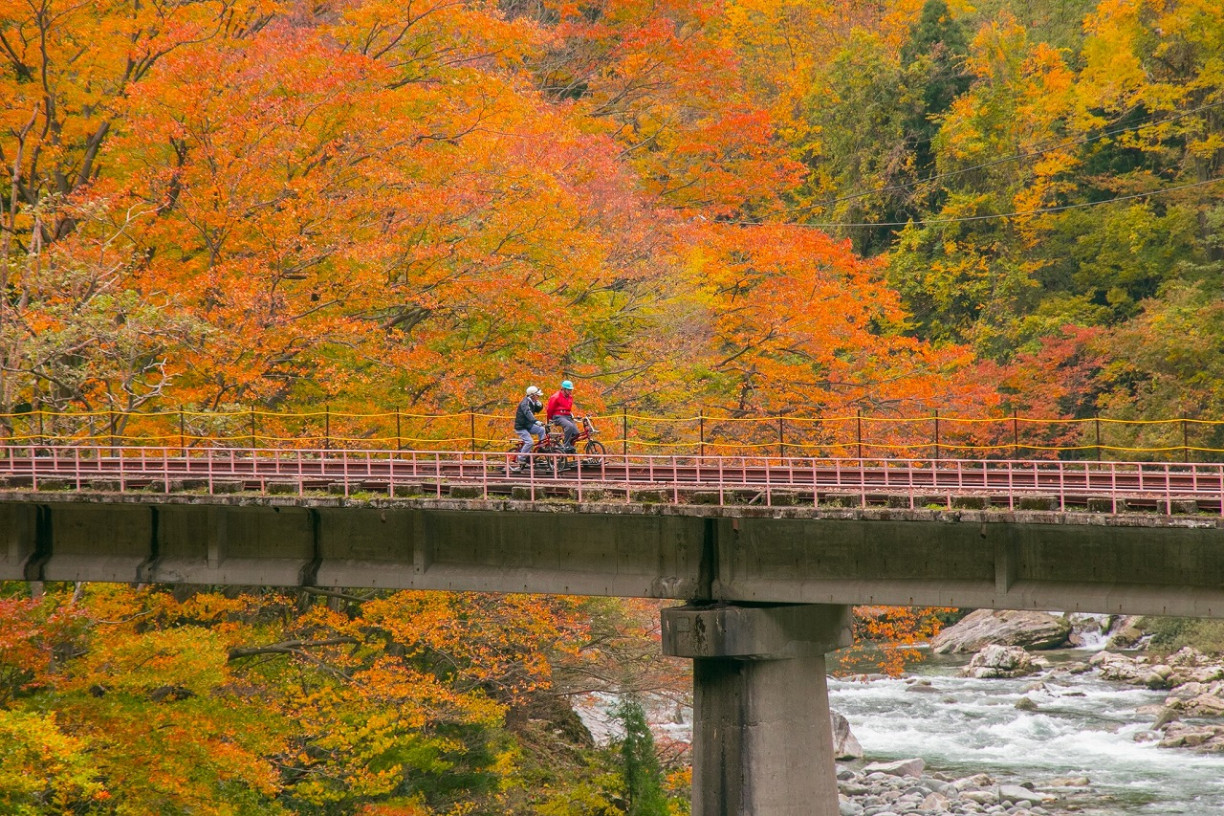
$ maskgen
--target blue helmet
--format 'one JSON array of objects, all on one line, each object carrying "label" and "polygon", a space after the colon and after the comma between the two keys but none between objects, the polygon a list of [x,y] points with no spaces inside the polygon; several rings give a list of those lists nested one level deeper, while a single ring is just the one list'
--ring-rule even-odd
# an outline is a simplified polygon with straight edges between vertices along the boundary
[{"label": "blue helmet", "polygon": [[561,388],[565,390],[573,390],[573,383],[569,380],[564,380],[561,384]]}]

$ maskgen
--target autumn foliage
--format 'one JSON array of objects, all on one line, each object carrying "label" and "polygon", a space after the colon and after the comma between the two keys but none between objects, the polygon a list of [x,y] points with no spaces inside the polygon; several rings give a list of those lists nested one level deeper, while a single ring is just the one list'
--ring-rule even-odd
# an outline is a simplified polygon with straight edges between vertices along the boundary
[{"label": "autumn foliage", "polygon": [[[1224,418],[1221,168],[1224,162],[1224,5],[1163,0],[797,3],[786,0],[457,0],[199,0],[195,2],[0,0],[0,433],[28,410],[316,410],[508,413],[523,386],[573,379],[584,410],[624,409],[640,416],[823,416],[1007,418],[1018,413],[1068,419]],[[574,690],[618,664],[648,664],[621,634],[649,635],[640,609],[592,611],[575,600],[429,595],[315,599],[91,589],[0,601],[0,810],[22,813],[330,813],[597,812],[611,800],[596,768],[567,779],[505,730],[525,730],[558,676]],[[927,617],[881,611],[859,619],[871,636],[902,642],[922,635]],[[668,685],[677,679],[643,667],[630,686]],[[1009,427],[984,425],[969,441],[1006,442]]]},{"label": "autumn foliage", "polygon": [[0,707],[0,799],[11,813],[399,814],[528,812],[564,796],[582,775],[614,792],[611,771],[576,757],[582,742],[567,743],[533,726],[532,711],[552,712],[565,694],[621,687],[601,670],[647,635],[626,617],[608,614],[607,601],[426,592],[354,596],[300,596],[269,592],[232,596],[201,592],[177,598],[166,591],[98,585],[86,588],[53,588],[37,600],[4,597],[0,657],[7,696]]},{"label": "autumn foliage", "polygon": [[[261,406],[436,409],[500,406],[526,382],[579,377],[585,403],[674,410],[702,404],[747,414],[854,405],[920,407],[945,398],[987,404],[989,395],[959,375],[972,361],[966,349],[935,347],[905,335],[906,318],[881,269],[815,229],[774,225],[804,175],[721,25],[724,10],[714,5],[619,2],[595,10],[559,5],[428,4],[410,9],[373,0],[314,4],[219,0],[182,5],[88,4],[46,16],[12,2],[0,14],[8,33],[0,142],[12,194],[4,216],[4,285],[20,294],[4,303],[1,407],[118,408]],[[85,31],[91,41],[83,60],[73,47]]]}]

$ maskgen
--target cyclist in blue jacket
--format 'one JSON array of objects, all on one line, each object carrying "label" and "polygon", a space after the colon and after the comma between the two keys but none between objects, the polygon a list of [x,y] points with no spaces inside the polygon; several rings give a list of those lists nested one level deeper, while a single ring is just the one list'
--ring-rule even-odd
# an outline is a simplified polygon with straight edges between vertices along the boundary
[{"label": "cyclist in blue jacket", "polygon": [[524,442],[518,456],[516,464],[510,467],[510,472],[519,472],[528,460],[529,455],[533,448],[533,435],[542,444],[547,431],[545,425],[535,418],[535,414],[545,408],[540,400],[542,393],[535,385],[527,387],[524,398],[520,402],[516,412],[514,429],[517,436]]}]

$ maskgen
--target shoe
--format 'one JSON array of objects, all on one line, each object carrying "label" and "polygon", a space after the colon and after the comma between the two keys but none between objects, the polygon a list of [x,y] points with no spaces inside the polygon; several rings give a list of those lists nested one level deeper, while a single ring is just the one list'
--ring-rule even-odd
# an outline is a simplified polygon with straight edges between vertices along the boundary
[{"label": "shoe", "polygon": [[521,465],[513,465],[508,468],[508,472],[515,473],[521,472],[523,468]]},{"label": "shoe", "polygon": [[576,453],[576,448],[572,445],[565,445],[563,450],[567,453]]}]

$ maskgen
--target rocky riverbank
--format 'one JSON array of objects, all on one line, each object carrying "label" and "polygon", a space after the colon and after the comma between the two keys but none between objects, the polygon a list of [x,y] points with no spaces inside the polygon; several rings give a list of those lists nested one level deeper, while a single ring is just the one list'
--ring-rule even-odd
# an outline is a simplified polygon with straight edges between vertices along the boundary
[{"label": "rocky riverbank", "polygon": [[918,758],[862,764],[863,752],[845,717],[834,711],[832,715],[835,755],[840,760],[851,760],[854,764],[838,764],[838,778],[841,816],[927,816],[931,814],[992,814],[996,816],[1055,816],[1073,811],[1063,809],[1066,802],[1078,810],[1077,801],[1087,795],[1089,780],[1083,776],[1060,779],[1040,790],[1030,783],[1001,783],[984,772],[961,778],[939,773],[925,774],[925,760]]},{"label": "rocky riverbank", "polygon": [[1140,734],[1136,738],[1156,740],[1161,748],[1186,748],[1202,752],[1224,752],[1224,662],[1187,647],[1165,658],[1153,658],[1145,655],[1131,656],[1102,652],[1088,661],[1103,677],[1114,681],[1170,691],[1162,706],[1152,708],[1149,712],[1154,718],[1152,729]]},{"label": "rocky riverbank", "polygon": [[838,765],[841,816],[929,816],[933,814],[1011,816],[1061,816],[1078,812],[1092,799],[1088,778],[1073,777],[1057,780],[1040,790],[1030,784],[1000,783],[988,774],[981,773],[960,778],[940,773],[926,773],[923,759],[914,758],[890,762],[872,763],[860,769]]},{"label": "rocky riverbank", "polygon": [[[1123,757],[1118,764],[1154,762],[1161,768],[1182,766],[1218,770],[1216,757],[1224,752],[1224,660],[1187,648],[1167,656],[1099,651],[1089,659],[1075,659],[1076,652],[1047,652],[1052,647],[1082,646],[1085,638],[1117,648],[1131,648],[1141,633],[1130,619],[1100,617],[1100,630],[1093,631],[1093,620],[1072,622],[1042,613],[975,613],[960,630],[942,638],[938,652],[971,654],[969,662],[949,671],[965,680],[914,677],[905,682],[905,696],[924,703],[923,715],[950,721],[961,720],[977,734],[983,756],[999,756],[990,746],[990,734],[1004,745],[1021,735],[1027,750],[1046,754],[1039,733],[1047,730],[1061,744],[1084,743],[1095,757],[1081,762],[1066,753],[1067,776],[1007,772],[1001,775],[928,772],[921,758],[895,759],[897,743],[923,754],[928,743],[914,735],[927,732],[910,714],[901,714],[895,727],[907,731],[904,742],[894,740],[892,724],[876,719],[868,734],[892,761],[876,764],[860,758],[847,763],[858,743],[846,726],[837,731],[842,816],[928,816],[932,814],[990,814],[994,816],[1069,816],[1073,814],[1138,813],[1142,805],[1117,799],[1132,789],[1120,786],[1117,768],[1096,751],[1112,738]],[[1106,705],[1096,723],[1086,718],[1082,737],[1067,727],[1070,707],[1078,710],[1085,693]],[[841,694],[866,700],[883,696],[868,689],[889,687],[896,696],[897,681],[863,676],[847,685]],[[1178,794],[1145,781],[1149,807],[1169,797],[1169,813],[1200,814]],[[998,698],[989,691],[996,679],[1006,691]],[[994,732],[979,725],[983,716],[996,723]],[[1117,737],[1094,737],[1094,730],[1103,727]],[[1000,706],[1018,711],[1016,717],[999,716]],[[1211,797],[1199,801],[1220,804],[1213,786]],[[994,761],[1001,768],[1026,764]],[[937,761],[947,769],[948,750]],[[879,712],[885,706],[867,703],[868,709]],[[1113,696],[1105,689],[1116,684],[1118,691]],[[1178,775],[1178,787],[1186,784],[1184,776]],[[1060,755],[1051,743],[1050,756]],[[965,769],[963,757],[953,760]]]},{"label": "rocky riverbank", "polygon": [[[1203,752],[1224,752],[1224,659],[1185,646],[1172,655],[1124,654],[1106,650],[1098,652],[1087,661],[1050,669],[1050,662],[1042,656],[1030,654],[1028,648],[1049,648],[1051,643],[1066,645],[1074,635],[1072,621],[1045,613],[978,610],[941,634],[932,645],[934,651],[947,653],[978,648],[961,674],[977,678],[1011,678],[1032,675],[1055,683],[1063,675],[1096,671],[1103,680],[1169,692],[1163,704],[1141,712],[1153,716],[1152,728],[1136,735],[1136,739],[1157,742],[1161,748],[1186,748]],[[1112,636],[1118,643],[1134,644],[1133,625],[1123,620],[1122,637]],[[1036,704],[1029,700],[1028,710],[1037,710]]]}]

